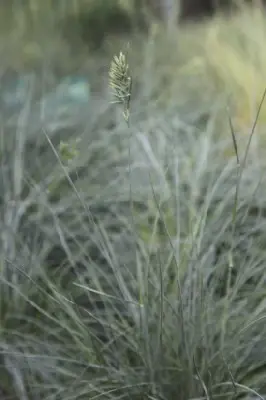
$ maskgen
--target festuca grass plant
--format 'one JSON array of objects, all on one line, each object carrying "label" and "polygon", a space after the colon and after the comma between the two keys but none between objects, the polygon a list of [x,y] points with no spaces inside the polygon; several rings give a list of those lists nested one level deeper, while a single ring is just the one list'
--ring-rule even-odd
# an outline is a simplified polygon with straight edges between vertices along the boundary
[{"label": "festuca grass plant", "polygon": [[[250,147],[265,99],[266,89],[261,99],[242,161],[239,153],[237,140],[231,118],[228,119],[236,161],[235,191],[232,199],[231,219],[227,220],[226,226],[227,236],[227,244],[224,251],[222,274],[220,268],[219,259],[213,258],[215,271],[207,273],[208,279],[200,268],[201,249],[203,245],[204,229],[208,223],[213,223],[212,218],[207,218],[211,208],[212,195],[208,200],[200,199],[199,192],[193,205],[198,210],[194,210],[189,228],[189,233],[182,244],[181,235],[181,218],[177,223],[177,229],[168,230],[175,224],[164,218],[163,210],[151,183],[152,195],[156,211],[150,232],[150,241],[146,237],[147,251],[148,271],[142,271],[141,282],[146,274],[146,286],[142,287],[141,306],[144,310],[148,306],[147,314],[140,313],[141,326],[147,336],[148,343],[155,334],[156,352],[152,346],[150,357],[153,361],[152,366],[158,366],[164,361],[163,336],[166,319],[165,311],[168,307],[174,291],[173,299],[178,304],[176,314],[179,325],[179,332],[180,342],[183,352],[175,357],[179,360],[183,359],[184,363],[180,379],[182,383],[182,373],[190,384],[191,393],[187,393],[184,398],[189,398],[198,395],[193,391],[202,390],[203,398],[209,399],[218,396],[214,393],[218,387],[219,396],[223,397],[221,388],[226,388],[223,394],[225,398],[235,398],[246,393],[254,394],[263,399],[255,390],[244,384],[252,381],[253,377],[255,382],[259,375],[248,373],[237,381],[237,371],[232,373],[229,354],[225,357],[224,350],[227,346],[227,336],[231,327],[237,328],[230,314],[233,310],[232,301],[241,304],[243,293],[247,293],[245,287],[253,273],[246,279],[240,278],[239,253],[239,218],[238,212],[242,207],[240,200],[240,187],[245,169]],[[187,299],[183,287],[187,283],[189,295],[191,290],[195,291],[195,302],[199,301],[201,305],[195,312],[194,316],[201,326],[205,310],[216,301],[220,308],[218,346],[216,355],[221,358],[225,376],[229,377],[229,381],[219,381],[216,385],[212,372],[205,363],[204,357],[201,353],[202,371],[197,367],[193,345],[189,340],[189,334],[186,330],[189,317],[190,300]],[[120,57],[115,57],[110,70],[110,85],[115,91],[115,96],[124,107],[124,118],[128,123],[129,111],[129,104],[127,100],[131,96],[132,80],[127,76],[128,66],[124,55],[120,52]],[[150,308],[154,302],[153,293],[149,304],[149,286],[157,274],[157,284],[151,284],[153,289],[157,288],[158,313],[157,318],[157,324],[150,321],[155,331],[147,329],[147,321],[150,316]],[[168,244],[168,254],[162,263],[162,247],[157,247],[157,257],[150,258],[152,254],[150,245],[154,237],[154,233],[163,232]],[[164,398],[160,388],[156,387],[156,379],[151,384],[152,395],[148,395],[149,398]],[[265,319],[263,315],[239,330],[242,332]],[[168,367],[164,366],[163,370],[156,371],[156,367],[150,373],[159,380]],[[177,378],[176,386],[173,393],[181,386]],[[165,331],[167,346],[170,338]],[[197,201],[205,204],[202,208],[198,206]],[[130,86],[124,84],[126,78],[130,82]],[[220,209],[219,219],[225,210]],[[191,327],[196,328],[197,324],[193,321]],[[207,286],[209,277],[211,281],[211,287]],[[157,263],[158,273],[155,272],[154,267]],[[165,248],[165,240],[160,242]],[[206,332],[202,335],[198,333],[202,340]],[[207,385],[202,374],[207,377]],[[195,268],[190,269],[190,262]],[[172,213],[172,218],[178,216]],[[151,277],[148,276],[152,269]],[[174,243],[178,244],[176,249]],[[195,259],[191,260],[193,254]]]},{"label": "festuca grass plant", "polygon": [[[249,181],[260,171],[252,166],[246,166],[247,155],[241,160],[234,132],[232,127],[233,145],[238,163],[224,164],[218,163],[220,147],[215,147],[207,135],[196,142],[195,166],[188,164],[192,149],[180,148],[162,129],[158,133],[161,146],[165,146],[165,158],[169,157],[170,148],[176,145],[166,169],[162,155],[155,145],[156,137],[141,137],[135,129],[136,138],[142,145],[137,149],[147,155],[145,169],[154,169],[153,159],[161,166],[160,175],[164,174],[164,193],[160,192],[162,186],[151,185],[150,196],[153,200],[168,244],[166,252],[161,248],[151,255],[150,244],[139,236],[138,245],[133,252],[127,254],[122,265],[120,259],[125,249],[118,253],[108,231],[101,224],[97,225],[101,239],[101,250],[105,258],[104,269],[100,260],[95,263],[88,262],[69,284],[67,291],[50,284],[50,289],[59,309],[60,320],[65,324],[57,331],[58,351],[64,351],[63,368],[57,377],[61,383],[60,395],[64,398],[76,398],[77,394],[97,398],[121,398],[176,399],[221,398],[228,399],[257,397],[263,399],[265,366],[261,351],[264,345],[265,311],[263,288],[265,273],[263,266],[264,255],[260,240],[266,225],[249,211],[254,205],[254,196],[259,199],[257,184]],[[168,201],[173,220],[165,220],[161,200]],[[150,241],[152,241],[153,229],[158,223],[155,217],[150,230]],[[171,234],[169,228],[174,223],[178,228]],[[180,168],[174,170],[175,161],[180,160]],[[175,179],[170,182],[169,171],[170,167]],[[137,168],[133,156],[132,173]],[[148,194],[147,189],[142,195],[142,203]],[[86,304],[91,304],[91,309],[86,308]],[[129,212],[128,227],[131,216]],[[136,156],[133,150],[130,155]],[[208,168],[210,162],[212,170]]]},{"label": "festuca grass plant", "polygon": [[[228,135],[224,140],[217,140],[212,114],[202,129],[184,120],[173,103],[166,110],[148,110],[142,119],[136,99],[127,57],[122,51],[112,62],[109,76],[112,89],[122,111],[123,123],[113,117],[113,105],[91,101],[84,124],[77,123],[62,129],[48,130],[46,120],[39,126],[31,126],[36,135],[28,133],[28,122],[33,122],[30,101],[25,105],[16,127],[0,138],[1,171],[0,212],[1,220],[0,335],[2,390],[18,399],[98,399],[196,400],[264,398],[266,393],[264,352],[266,328],[265,277],[265,165],[252,157],[251,146],[264,98],[260,100],[246,152],[242,155],[231,116],[227,121]],[[224,160],[223,151],[229,142],[236,157]]]}]

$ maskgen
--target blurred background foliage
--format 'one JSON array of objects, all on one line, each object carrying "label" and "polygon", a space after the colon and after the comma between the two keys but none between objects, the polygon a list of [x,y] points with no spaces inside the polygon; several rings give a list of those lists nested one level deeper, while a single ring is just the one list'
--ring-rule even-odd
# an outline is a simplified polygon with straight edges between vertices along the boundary
[{"label": "blurred background foliage", "polygon": [[[261,96],[261,92],[265,79],[265,52],[263,51],[266,33],[264,13],[259,5],[249,8],[250,2],[241,2],[241,13],[226,14],[218,13],[210,19],[186,24],[176,24],[175,29],[171,35],[167,35],[166,27],[159,4],[166,4],[166,0],[158,0],[153,2],[149,0],[63,0],[59,1],[27,0],[11,0],[0,2],[0,53],[2,65],[21,72],[49,66],[56,75],[64,75],[85,69],[87,73],[95,73],[93,84],[103,85],[111,55],[130,43],[130,60],[136,81],[146,67],[147,75],[143,78],[147,97],[149,82],[149,71],[153,73],[153,88],[150,93],[160,106],[165,105],[173,100],[190,109],[194,107],[198,114],[200,108],[209,107],[210,102],[213,107],[213,97],[219,102],[223,99],[230,97],[234,122],[242,129],[250,125]],[[199,4],[206,9],[206,1],[189,0],[183,4],[186,12],[195,13]],[[182,9],[178,1],[172,1],[177,4],[176,11]],[[177,91],[187,94],[179,97]],[[225,114],[219,114],[223,121]],[[134,90],[138,90],[137,81]],[[262,114],[261,121],[266,120]]]}]

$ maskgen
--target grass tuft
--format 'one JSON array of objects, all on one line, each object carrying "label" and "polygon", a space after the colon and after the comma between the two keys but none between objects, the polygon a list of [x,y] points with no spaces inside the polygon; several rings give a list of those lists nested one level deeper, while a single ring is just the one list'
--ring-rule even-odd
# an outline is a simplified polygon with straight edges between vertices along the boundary
[{"label": "grass tuft", "polygon": [[[140,51],[134,53],[134,41],[131,48],[131,64],[123,51],[114,57],[106,74],[116,102],[122,106],[125,120],[130,127],[130,142],[109,101],[108,91],[93,92],[86,113],[68,109],[68,118],[59,121],[56,112],[53,123],[45,107],[36,113],[36,105],[45,94],[44,76],[56,81],[46,61],[43,75],[36,75],[28,89],[26,98],[17,114],[2,113],[0,139],[0,348],[1,390],[14,400],[58,400],[104,399],[197,400],[266,398],[264,353],[266,332],[265,271],[265,165],[251,145],[263,129],[261,122],[265,93],[260,97],[251,126],[245,125],[248,135],[246,148],[239,139],[245,133],[235,121],[236,108],[229,109],[229,121],[225,118],[227,101],[217,87],[225,83],[225,92],[231,88],[235,100],[239,95],[234,70],[233,58],[224,58],[224,65],[214,65],[207,37],[214,23],[226,32],[220,16],[212,22],[197,26],[178,28],[185,40],[180,46],[176,63],[173,41],[158,31]],[[245,8],[242,14],[227,21],[237,42],[237,18],[247,18]],[[235,157],[224,157],[228,147]],[[134,77],[134,98],[130,95]],[[199,42],[195,32],[204,34]],[[235,47],[235,59],[241,60]],[[187,65],[188,53],[193,62]]]}]

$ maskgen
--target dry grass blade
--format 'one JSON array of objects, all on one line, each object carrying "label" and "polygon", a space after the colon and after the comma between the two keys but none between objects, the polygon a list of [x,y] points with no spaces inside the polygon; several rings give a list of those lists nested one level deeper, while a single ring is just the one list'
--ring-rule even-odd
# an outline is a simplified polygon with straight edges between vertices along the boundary
[{"label": "dry grass blade", "polygon": [[206,397],[206,400],[210,400],[210,397],[208,393],[208,389],[207,389],[206,385],[202,379],[197,366],[195,360],[194,356],[193,358],[193,361],[194,367],[196,371],[197,376],[204,392]]}]

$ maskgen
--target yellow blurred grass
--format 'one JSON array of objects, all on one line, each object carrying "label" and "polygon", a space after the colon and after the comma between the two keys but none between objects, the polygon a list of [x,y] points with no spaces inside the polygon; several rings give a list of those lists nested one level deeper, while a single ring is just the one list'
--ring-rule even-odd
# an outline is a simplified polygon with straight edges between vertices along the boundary
[{"label": "yellow blurred grass", "polygon": [[[221,18],[214,21],[207,28],[203,43],[204,49],[204,55],[206,66],[206,70],[213,81],[218,91],[225,91],[231,98],[234,109],[234,121],[237,128],[244,129],[253,123],[263,92],[266,86],[266,54],[265,50],[266,36],[266,17],[265,10],[259,7],[244,7],[240,13],[232,18],[225,20]],[[265,124],[266,120],[266,104],[262,109],[258,124]]]},{"label": "yellow blurred grass", "polygon": [[[207,22],[179,27],[176,33],[176,37],[171,39],[167,44],[163,42],[162,35],[156,39],[157,44],[155,63],[157,72],[167,77],[170,83],[169,87],[162,87],[162,91],[174,89],[172,94],[188,97],[200,97],[206,94],[219,96],[224,95],[230,97],[234,112],[234,119],[239,127],[245,127],[252,122],[263,92],[266,86],[266,54],[265,50],[266,38],[266,11],[257,6],[243,6],[240,11],[232,15],[221,14]],[[261,115],[260,122],[266,122],[266,104]],[[183,88],[182,93],[177,91],[178,85],[189,88],[186,93]],[[166,98],[169,98],[169,92],[167,92]]]},{"label": "yellow blurred grass", "polygon": [[[156,84],[158,85],[157,94],[165,108],[170,100],[182,103],[195,114],[204,103],[211,108],[216,104],[220,104],[215,128],[217,135],[229,135],[227,106],[237,135],[241,140],[241,145],[244,145],[253,123],[266,86],[266,54],[265,50],[266,38],[266,10],[261,8],[257,5],[250,6],[246,5],[232,15],[220,14],[208,21],[177,27],[176,36],[167,39],[163,31],[159,32],[156,41],[154,60],[153,64]],[[257,126],[257,131],[260,143],[266,145],[266,104],[263,104]]]}]

